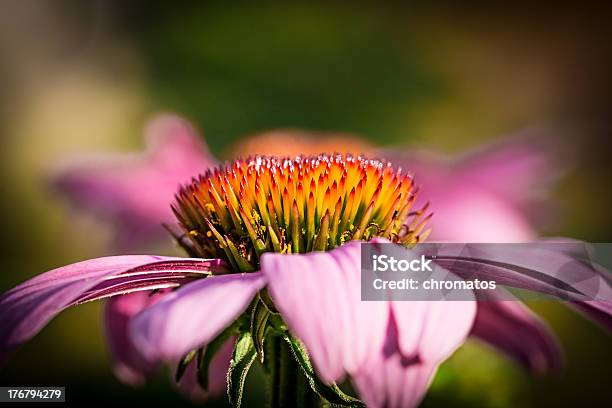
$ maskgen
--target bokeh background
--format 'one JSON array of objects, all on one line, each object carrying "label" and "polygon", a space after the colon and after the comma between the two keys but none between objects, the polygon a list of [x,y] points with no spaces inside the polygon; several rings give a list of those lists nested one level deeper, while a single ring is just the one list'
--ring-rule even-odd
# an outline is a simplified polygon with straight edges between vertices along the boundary
[{"label": "bokeh background", "polygon": [[[375,145],[427,146],[453,154],[530,126],[546,127],[560,146],[565,146],[568,169],[551,194],[549,203],[559,210],[554,221],[540,224],[541,234],[570,236],[594,242],[612,242],[611,178],[612,53],[610,47],[610,9],[602,6],[538,6],[514,3],[510,9],[475,3],[458,7],[446,2],[420,7],[365,2],[235,3],[129,1],[1,1],[0,5],[0,291],[41,272],[80,259],[108,254],[109,228],[93,218],[71,216],[45,185],[45,176],[62,158],[85,152],[138,150],[142,147],[141,130],[145,119],[159,110],[180,112],[199,126],[214,154],[227,157],[241,137],[249,133],[282,127],[358,133]],[[605,405],[610,403],[612,349],[609,335],[554,302],[540,302],[531,305],[549,321],[566,349],[567,369],[556,375],[534,378],[495,353],[475,343],[469,343],[444,364],[424,402],[425,406],[468,406]],[[118,399],[135,403],[189,405],[169,385],[167,372],[137,391],[121,384],[112,376],[101,332],[99,304],[90,304],[65,312],[0,370],[1,385],[66,385],[69,402],[95,398],[99,403]],[[263,402],[263,384],[249,380],[249,406]]]}]

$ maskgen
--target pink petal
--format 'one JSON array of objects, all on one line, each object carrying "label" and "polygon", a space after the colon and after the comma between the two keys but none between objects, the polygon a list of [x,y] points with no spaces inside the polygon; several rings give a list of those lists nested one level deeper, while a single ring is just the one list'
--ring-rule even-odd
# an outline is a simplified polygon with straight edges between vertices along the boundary
[{"label": "pink petal", "polygon": [[[474,183],[519,207],[523,207],[539,197],[543,189],[556,179],[560,172],[559,162],[561,154],[558,144],[553,144],[548,135],[544,133],[543,129],[527,129],[501,142],[490,145],[468,154],[457,163],[462,178],[468,182]],[[509,182],[499,182],[504,179]]]},{"label": "pink petal", "polygon": [[452,354],[465,340],[472,325],[475,313],[475,301],[418,302],[392,302],[384,346],[371,354],[363,368],[351,377],[360,395],[368,407],[413,407],[419,404],[425,394],[438,365]]},{"label": "pink petal", "polygon": [[506,141],[490,145],[481,150],[460,156],[450,157],[426,151],[382,151],[378,154],[394,164],[414,173],[416,182],[422,187],[415,207],[420,207],[429,201],[431,210],[435,215],[428,224],[433,228],[430,240],[464,242],[526,242],[536,237],[528,217],[536,210],[554,176],[559,172],[550,149],[528,141],[526,135],[516,135]]},{"label": "pink petal", "polygon": [[127,327],[131,318],[159,300],[162,294],[153,294],[141,291],[111,298],[106,302],[104,309],[104,323],[107,341],[116,376],[122,381],[130,385],[137,386],[144,384],[145,380],[155,372],[159,366],[158,362],[145,359],[138,350],[128,336]]},{"label": "pink petal", "polygon": [[268,253],[263,255],[261,261],[261,270],[268,280],[268,289],[275,305],[279,310],[292,333],[303,341],[322,380],[329,383],[339,380],[347,373],[357,372],[363,365],[368,355],[381,347],[384,339],[388,309],[387,302],[362,302],[360,298],[360,242],[351,242],[331,251],[305,254],[284,255]]},{"label": "pink petal", "polygon": [[478,303],[477,313],[472,331],[473,335],[505,353],[509,356],[525,366],[534,373],[541,373],[559,368],[562,364],[562,358],[561,351],[555,337],[546,324],[519,301],[505,300],[507,301],[483,301]]},{"label": "pink petal", "polygon": [[197,381],[196,363],[195,359],[190,363],[179,383],[179,388],[182,393],[192,400],[200,402],[225,393],[227,389],[227,374],[233,352],[235,341],[235,337],[231,336],[221,347],[210,362],[208,374],[208,388],[204,391]]},{"label": "pink petal", "polygon": [[[457,301],[394,301],[388,302],[390,319],[386,337],[387,341],[392,340],[397,352],[407,359],[412,359],[420,363],[438,363],[448,358],[464,341],[471,329],[476,315],[476,305],[475,298],[472,294],[471,300]],[[378,238],[371,242],[391,244],[386,240]],[[452,273],[452,269],[447,272]]]},{"label": "pink petal", "polygon": [[476,313],[476,301],[397,301],[392,304],[394,316],[398,329],[398,342],[399,350],[404,357],[416,357],[420,362],[438,363],[448,358],[464,341],[471,329]]},{"label": "pink petal", "polygon": [[609,314],[612,313],[612,287],[607,276],[609,272],[595,264],[583,260],[566,251],[560,250],[552,244],[532,243],[512,246],[492,244],[444,244],[439,247],[435,263],[464,278],[494,279],[498,284],[549,294],[566,300],[589,301],[589,305]]},{"label": "pink petal", "polygon": [[231,274],[212,277],[197,281],[177,290],[155,305],[147,309],[132,320],[130,330],[134,342],[145,356],[150,359],[176,360],[193,350],[204,345],[213,339],[243,312],[257,293],[266,283],[261,273],[250,273],[248,274]]},{"label": "pink petal", "polygon": [[157,116],[150,122],[145,131],[147,150],[144,154],[127,154],[111,156],[82,157],[78,160],[64,165],[53,181],[54,187],[77,207],[116,223],[118,245],[132,246],[167,235],[160,224],[174,222],[174,217],[170,209],[170,204],[180,184],[188,181],[216,163],[192,126],[185,120],[175,115],[163,114]]},{"label": "pink petal", "polygon": [[430,237],[430,241],[481,242],[526,242],[535,238],[536,234],[524,213],[509,203],[488,191],[464,184],[459,184],[443,188],[439,190],[417,178],[417,182],[422,186],[422,201],[417,202],[418,208],[428,200],[430,203],[429,210],[435,214],[428,223],[432,230]]},{"label": "pink petal", "polygon": [[0,296],[0,361],[15,348],[35,335],[54,317],[65,308],[82,302],[123,293],[139,290],[172,287],[203,277],[212,272],[224,272],[223,262],[216,260],[189,259],[155,256],[140,256],[134,255],[99,258],[68,265],[39,275],[19,285]]},{"label": "pink petal", "polygon": [[360,397],[368,408],[408,408],[417,406],[424,396],[437,369],[438,364],[406,364],[401,355],[395,354],[389,358],[379,357],[368,364],[368,369],[353,377],[353,383],[358,391]]},{"label": "pink petal", "polygon": [[517,246],[502,246],[494,244],[444,244],[438,254],[435,263],[464,278],[487,280],[495,280],[498,284],[528,290],[558,297],[564,300],[570,300],[569,304],[608,329],[612,327],[612,287],[607,270],[593,262],[584,260],[583,255],[585,248],[583,243],[581,250],[578,244],[561,243],[558,247],[548,240]]}]

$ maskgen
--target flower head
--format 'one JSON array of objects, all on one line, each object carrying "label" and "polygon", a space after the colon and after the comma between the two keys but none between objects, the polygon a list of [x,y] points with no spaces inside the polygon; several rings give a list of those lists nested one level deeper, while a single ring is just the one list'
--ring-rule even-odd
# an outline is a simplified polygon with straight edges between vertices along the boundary
[{"label": "flower head", "polygon": [[190,243],[184,245],[197,256],[223,258],[237,270],[250,272],[259,266],[259,257],[265,252],[300,253],[334,248],[350,240],[369,240],[375,236],[403,244],[415,243],[424,238],[428,231],[424,229],[428,217],[423,217],[427,207],[411,212],[417,193],[411,176],[393,168],[390,163],[358,157],[322,154],[317,156],[282,158],[256,156],[208,171],[179,190],[173,209]]}]

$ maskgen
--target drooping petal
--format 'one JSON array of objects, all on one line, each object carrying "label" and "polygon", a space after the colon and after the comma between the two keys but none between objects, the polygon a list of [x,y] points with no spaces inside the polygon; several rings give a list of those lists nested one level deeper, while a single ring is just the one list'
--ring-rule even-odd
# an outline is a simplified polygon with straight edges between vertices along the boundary
[{"label": "drooping petal", "polygon": [[420,364],[407,363],[399,353],[386,358],[381,352],[380,356],[368,363],[368,368],[353,377],[352,381],[358,391],[360,397],[369,408],[408,408],[417,406],[424,396],[439,365],[430,363]]},{"label": "drooping petal", "polygon": [[612,313],[612,287],[610,283],[609,273],[596,265],[574,256],[566,251],[559,250],[554,246],[534,243],[510,246],[494,244],[444,244],[438,247],[435,263],[464,278],[494,279],[498,284],[539,292],[572,301],[590,301],[589,305],[609,314]]},{"label": "drooping petal", "polygon": [[384,346],[373,352],[361,370],[353,375],[352,380],[362,398],[368,407],[413,407],[419,404],[424,395],[439,364],[451,355],[465,340],[473,323],[475,312],[475,301],[440,301],[420,302],[392,302]]},{"label": "drooping petal", "polygon": [[235,343],[235,337],[233,336],[224,343],[211,360],[208,370],[208,388],[204,391],[197,381],[196,363],[195,359],[190,363],[185,372],[178,385],[181,392],[192,400],[200,402],[222,394],[227,391],[227,375]]},{"label": "drooping petal", "polygon": [[392,304],[394,316],[398,329],[398,345],[400,353],[407,358],[418,358],[420,362],[437,363],[449,357],[464,341],[471,329],[476,313],[476,301],[397,301]]},{"label": "drooping petal", "polygon": [[265,280],[261,273],[250,273],[248,274],[231,274],[210,277],[190,284],[177,290],[155,305],[147,309],[132,320],[130,330],[133,341],[148,359],[176,360],[193,350],[204,345],[213,339],[243,312],[257,293],[265,284]]},{"label": "drooping petal", "polygon": [[180,184],[186,182],[216,163],[191,125],[180,117],[169,114],[162,114],[154,118],[146,128],[147,151],[142,154],[84,157],[70,163],[66,163],[54,178],[53,183],[54,188],[67,197],[73,205],[115,223],[117,235],[116,245],[131,247],[166,236],[161,224],[175,221],[170,208],[170,203]]},{"label": "drooping petal", "polygon": [[360,242],[351,242],[329,252],[318,252],[306,254],[283,255],[269,253],[262,256],[261,269],[268,281],[268,289],[275,305],[292,332],[304,342],[313,360],[314,365],[322,379],[329,383],[339,380],[347,373],[351,374],[359,370],[372,350],[378,350],[383,344],[389,305],[385,302],[362,302],[360,298]]},{"label": "drooping petal", "polygon": [[190,259],[156,256],[141,256],[135,255],[98,258],[69,265],[39,275],[19,285],[0,296],[0,361],[12,350],[38,333],[50,320],[67,307],[87,301],[140,290],[174,287],[192,280],[201,278],[213,272],[223,272],[225,268],[221,260]]},{"label": "drooping petal", "polygon": [[120,294],[124,294],[147,289],[160,289],[178,286],[212,274],[222,274],[228,271],[225,263],[219,259],[186,258],[174,257],[156,257],[163,259],[154,263],[140,266],[117,274],[109,275],[95,285],[81,294],[72,304],[76,304]]},{"label": "drooping petal", "polygon": [[152,294],[148,292],[141,291],[111,298],[104,305],[104,321],[105,333],[110,354],[116,376],[125,383],[135,386],[142,385],[148,377],[155,373],[159,365],[157,361],[149,361],[142,355],[132,342],[127,330],[130,319],[137,314],[160,299],[161,293]]},{"label": "drooping petal", "polygon": [[[471,334],[505,353],[534,373],[543,373],[550,370],[558,369],[562,364],[563,360],[561,351],[554,335],[546,324],[520,301],[506,300],[496,301],[492,300],[478,302],[477,313]],[[488,296],[494,296],[490,292]]]},{"label": "drooping petal", "polygon": [[[390,317],[386,340],[396,338],[392,344],[403,357],[421,362],[440,362],[448,358],[464,341],[471,329],[476,313],[476,304],[474,292],[462,293],[462,301],[397,301],[393,293],[389,292],[387,297],[394,300],[389,302]],[[401,251],[405,251],[404,247],[390,243],[387,239],[375,238],[370,243],[394,246]],[[458,278],[451,269],[444,272],[445,279],[451,277]],[[381,250],[384,246],[378,246]],[[417,252],[421,247],[417,246]]]},{"label": "drooping petal", "polygon": [[439,265],[466,279],[496,280],[497,284],[537,292],[567,300],[569,305],[577,309],[607,328],[612,327],[612,288],[610,272],[593,262],[583,259],[581,251],[576,252],[577,246],[563,244],[557,246],[547,241],[540,243],[534,243],[515,246],[501,246],[494,244],[455,244],[444,244],[435,261]]}]

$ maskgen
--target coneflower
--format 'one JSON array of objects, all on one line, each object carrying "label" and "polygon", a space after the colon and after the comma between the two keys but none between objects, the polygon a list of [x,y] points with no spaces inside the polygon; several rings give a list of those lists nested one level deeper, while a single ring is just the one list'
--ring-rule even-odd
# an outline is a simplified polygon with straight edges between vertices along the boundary
[{"label": "coneflower", "polygon": [[[100,298],[110,298],[106,324],[124,379],[135,383],[164,361],[172,363],[178,380],[213,394],[221,389],[224,382],[218,371],[227,372],[229,400],[235,407],[241,404],[244,381],[254,361],[263,362],[269,381],[272,406],[337,404],[342,406],[407,407],[419,404],[438,366],[474,331],[519,358],[527,357],[526,365],[534,369],[556,365],[559,351],[544,328],[517,303],[498,315],[513,309],[513,326],[532,348],[527,351],[508,346],[510,340],[493,336],[500,327],[491,322],[493,307],[483,308],[474,300],[455,302],[362,302],[360,296],[360,243],[370,240],[404,246],[415,246],[427,236],[428,209],[414,206],[418,190],[411,175],[383,161],[345,155],[322,155],[287,158],[255,157],[208,170],[180,189],[172,206],[182,232],[173,235],[191,258],[131,255],[93,259],[43,273],[0,296],[0,358],[33,336],[64,308]],[[585,302],[564,291],[567,298],[609,322],[612,305],[607,301]],[[540,288],[511,267],[495,266],[495,273],[511,277],[524,288]],[[534,262],[528,247],[515,258],[524,267],[537,267],[542,276],[556,272]],[[358,395],[350,396],[337,385],[349,378]],[[568,253],[549,253],[551,265],[572,257]],[[479,267],[486,275],[487,265]],[[600,284],[610,286],[602,277]]]}]

